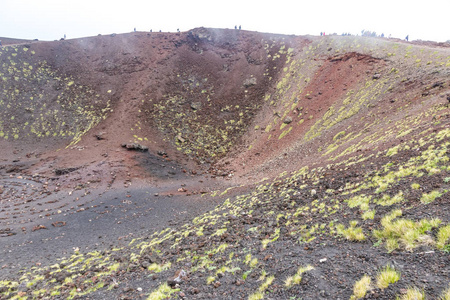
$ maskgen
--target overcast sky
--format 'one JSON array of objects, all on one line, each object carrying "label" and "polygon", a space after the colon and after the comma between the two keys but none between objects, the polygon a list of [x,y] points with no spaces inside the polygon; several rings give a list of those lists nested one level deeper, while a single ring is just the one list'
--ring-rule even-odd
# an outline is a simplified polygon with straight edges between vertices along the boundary
[{"label": "overcast sky", "polygon": [[182,32],[197,27],[232,28],[236,25],[242,25],[242,29],[264,32],[302,35],[306,34],[319,35],[323,30],[326,34],[341,33],[361,34],[362,29],[403,39],[407,35],[413,40],[418,39],[440,41],[450,40],[450,0],[407,1],[401,0],[379,0],[375,1],[357,0],[291,0],[254,1],[236,0],[223,1],[205,0],[162,0],[158,1],[108,0],[0,0],[0,37],[47,40],[61,39],[65,33],[68,39],[103,34],[131,32],[135,28],[139,31],[176,31],[178,27]]}]

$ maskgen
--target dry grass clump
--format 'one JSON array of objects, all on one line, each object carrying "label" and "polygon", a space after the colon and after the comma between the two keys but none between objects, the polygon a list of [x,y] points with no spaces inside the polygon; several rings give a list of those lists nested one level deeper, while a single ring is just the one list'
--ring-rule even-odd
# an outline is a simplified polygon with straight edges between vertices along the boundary
[{"label": "dry grass clump", "polygon": [[354,284],[353,290],[353,294],[350,299],[353,300],[364,298],[368,290],[370,290],[371,280],[371,279],[368,275],[364,275],[361,279]]},{"label": "dry grass clump", "polygon": [[440,300],[450,300],[450,286],[445,290],[443,291],[439,299]]},{"label": "dry grass clump", "polygon": [[423,290],[422,291],[415,287],[410,287],[412,288],[408,288],[406,292],[403,296],[399,297],[398,295],[396,298],[396,300],[424,300],[426,299],[425,294]]},{"label": "dry grass clump", "polygon": [[358,223],[357,221],[352,221],[349,223],[351,227],[345,228],[346,227],[342,224],[338,224],[336,227],[338,234],[340,234],[344,236],[347,240],[354,241],[360,241],[365,240],[365,236],[363,232],[361,227],[356,227]]},{"label": "dry grass clump", "polygon": [[293,287],[291,286],[300,284],[302,278],[302,274],[306,272],[314,269],[314,267],[310,265],[308,265],[304,267],[299,267],[297,273],[293,276],[288,277],[285,282],[285,286],[288,288]]},{"label": "dry grass clump", "polygon": [[445,226],[440,228],[438,233],[437,234],[437,238],[436,247],[439,249],[444,249],[444,248],[449,241],[450,243],[450,225]]},{"label": "dry grass clump", "polygon": [[258,289],[255,293],[251,294],[248,298],[248,300],[259,300],[264,298],[264,293],[265,291],[273,281],[275,278],[273,275],[269,277],[265,279],[265,281]]},{"label": "dry grass clump", "polygon": [[380,289],[384,289],[388,287],[390,283],[391,284],[397,282],[400,278],[400,273],[395,270],[394,268],[389,265],[388,265],[378,273],[377,278],[377,285]]},{"label": "dry grass clump", "polygon": [[440,225],[441,221],[440,219],[431,219],[433,220],[423,219],[417,222],[407,219],[394,219],[402,215],[402,210],[394,210],[389,214],[384,216],[381,222],[383,229],[381,230],[374,230],[374,236],[380,240],[385,242],[386,249],[390,252],[402,247],[411,252],[415,248],[420,245],[434,243],[434,242],[431,236],[424,233]]}]

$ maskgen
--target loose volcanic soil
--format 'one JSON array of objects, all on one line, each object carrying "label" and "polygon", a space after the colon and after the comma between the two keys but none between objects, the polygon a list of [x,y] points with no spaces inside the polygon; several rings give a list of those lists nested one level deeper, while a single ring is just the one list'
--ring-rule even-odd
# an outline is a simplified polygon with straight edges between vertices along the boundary
[{"label": "loose volcanic soil", "polygon": [[[157,33],[139,32],[50,42],[28,41],[1,38],[0,63],[0,299],[382,299],[421,299],[411,293],[425,294],[429,299],[450,299],[450,165],[450,46],[444,43],[416,42],[352,36],[288,36],[237,30],[198,28],[183,33]],[[383,286],[378,278],[387,265],[399,272],[399,278]],[[362,283],[366,274],[372,282]]]}]

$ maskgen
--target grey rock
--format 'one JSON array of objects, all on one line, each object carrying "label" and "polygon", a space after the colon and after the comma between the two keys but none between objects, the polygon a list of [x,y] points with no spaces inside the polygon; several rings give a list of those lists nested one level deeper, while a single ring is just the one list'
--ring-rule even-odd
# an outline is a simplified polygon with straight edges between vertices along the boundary
[{"label": "grey rock", "polygon": [[245,88],[246,87],[247,88],[253,86],[257,84],[257,81],[255,77],[251,77],[253,78],[249,78],[245,80],[243,84]]}]

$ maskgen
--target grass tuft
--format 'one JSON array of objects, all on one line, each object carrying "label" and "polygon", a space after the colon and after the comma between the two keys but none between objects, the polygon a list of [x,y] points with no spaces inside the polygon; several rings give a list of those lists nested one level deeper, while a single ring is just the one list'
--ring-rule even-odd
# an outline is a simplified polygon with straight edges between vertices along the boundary
[{"label": "grass tuft", "polygon": [[450,286],[445,290],[443,291],[439,299],[440,300],[450,300]]},{"label": "grass tuft", "polygon": [[436,246],[437,248],[442,250],[449,241],[450,243],[450,225],[445,226],[440,228],[438,233],[437,234],[437,239]]},{"label": "grass tuft", "polygon": [[364,275],[361,279],[354,284],[353,290],[353,294],[350,299],[353,300],[364,298],[368,290],[370,290],[371,280],[371,279],[368,275]]},{"label": "grass tuft", "polygon": [[396,299],[399,300],[425,300],[425,294],[423,290],[422,291],[415,287],[414,288],[410,287],[412,288],[408,288],[406,292],[403,296],[399,297],[397,295]]},{"label": "grass tuft", "polygon": [[172,294],[180,290],[178,289],[173,289],[166,283],[159,286],[158,289],[152,292],[147,299],[148,300],[160,300],[168,298]]},{"label": "grass tuft", "polygon": [[308,265],[304,267],[299,267],[295,275],[291,276],[288,277],[285,281],[285,286],[288,288],[292,287],[293,285],[297,285],[301,283],[303,273],[310,271],[314,269],[314,267],[310,265]]},{"label": "grass tuft", "polygon": [[343,224],[338,224],[336,227],[337,233],[343,235],[347,240],[354,241],[360,241],[365,240],[365,237],[361,227],[357,227],[355,226],[359,223],[356,221],[351,221],[350,223],[350,227],[346,228]]},{"label": "grass tuft", "polygon": [[384,289],[388,287],[390,283],[391,284],[397,282],[400,278],[400,273],[395,270],[394,268],[389,265],[388,265],[383,269],[381,270],[377,276],[377,285],[380,289]]},{"label": "grass tuft", "polygon": [[427,194],[428,193],[424,193],[421,198],[420,201],[424,204],[428,204],[432,202],[437,198],[443,195],[442,194],[442,193],[436,190],[435,190],[431,192]]},{"label": "grass tuft", "polygon": [[384,216],[381,221],[384,230],[374,230],[373,233],[375,237],[382,241],[384,240],[386,249],[391,252],[403,246],[406,250],[411,251],[419,245],[434,243],[433,239],[424,233],[440,225],[441,220],[437,219],[428,220],[427,218],[416,222],[408,219],[394,219],[402,214],[401,210],[394,210],[389,214]]}]

